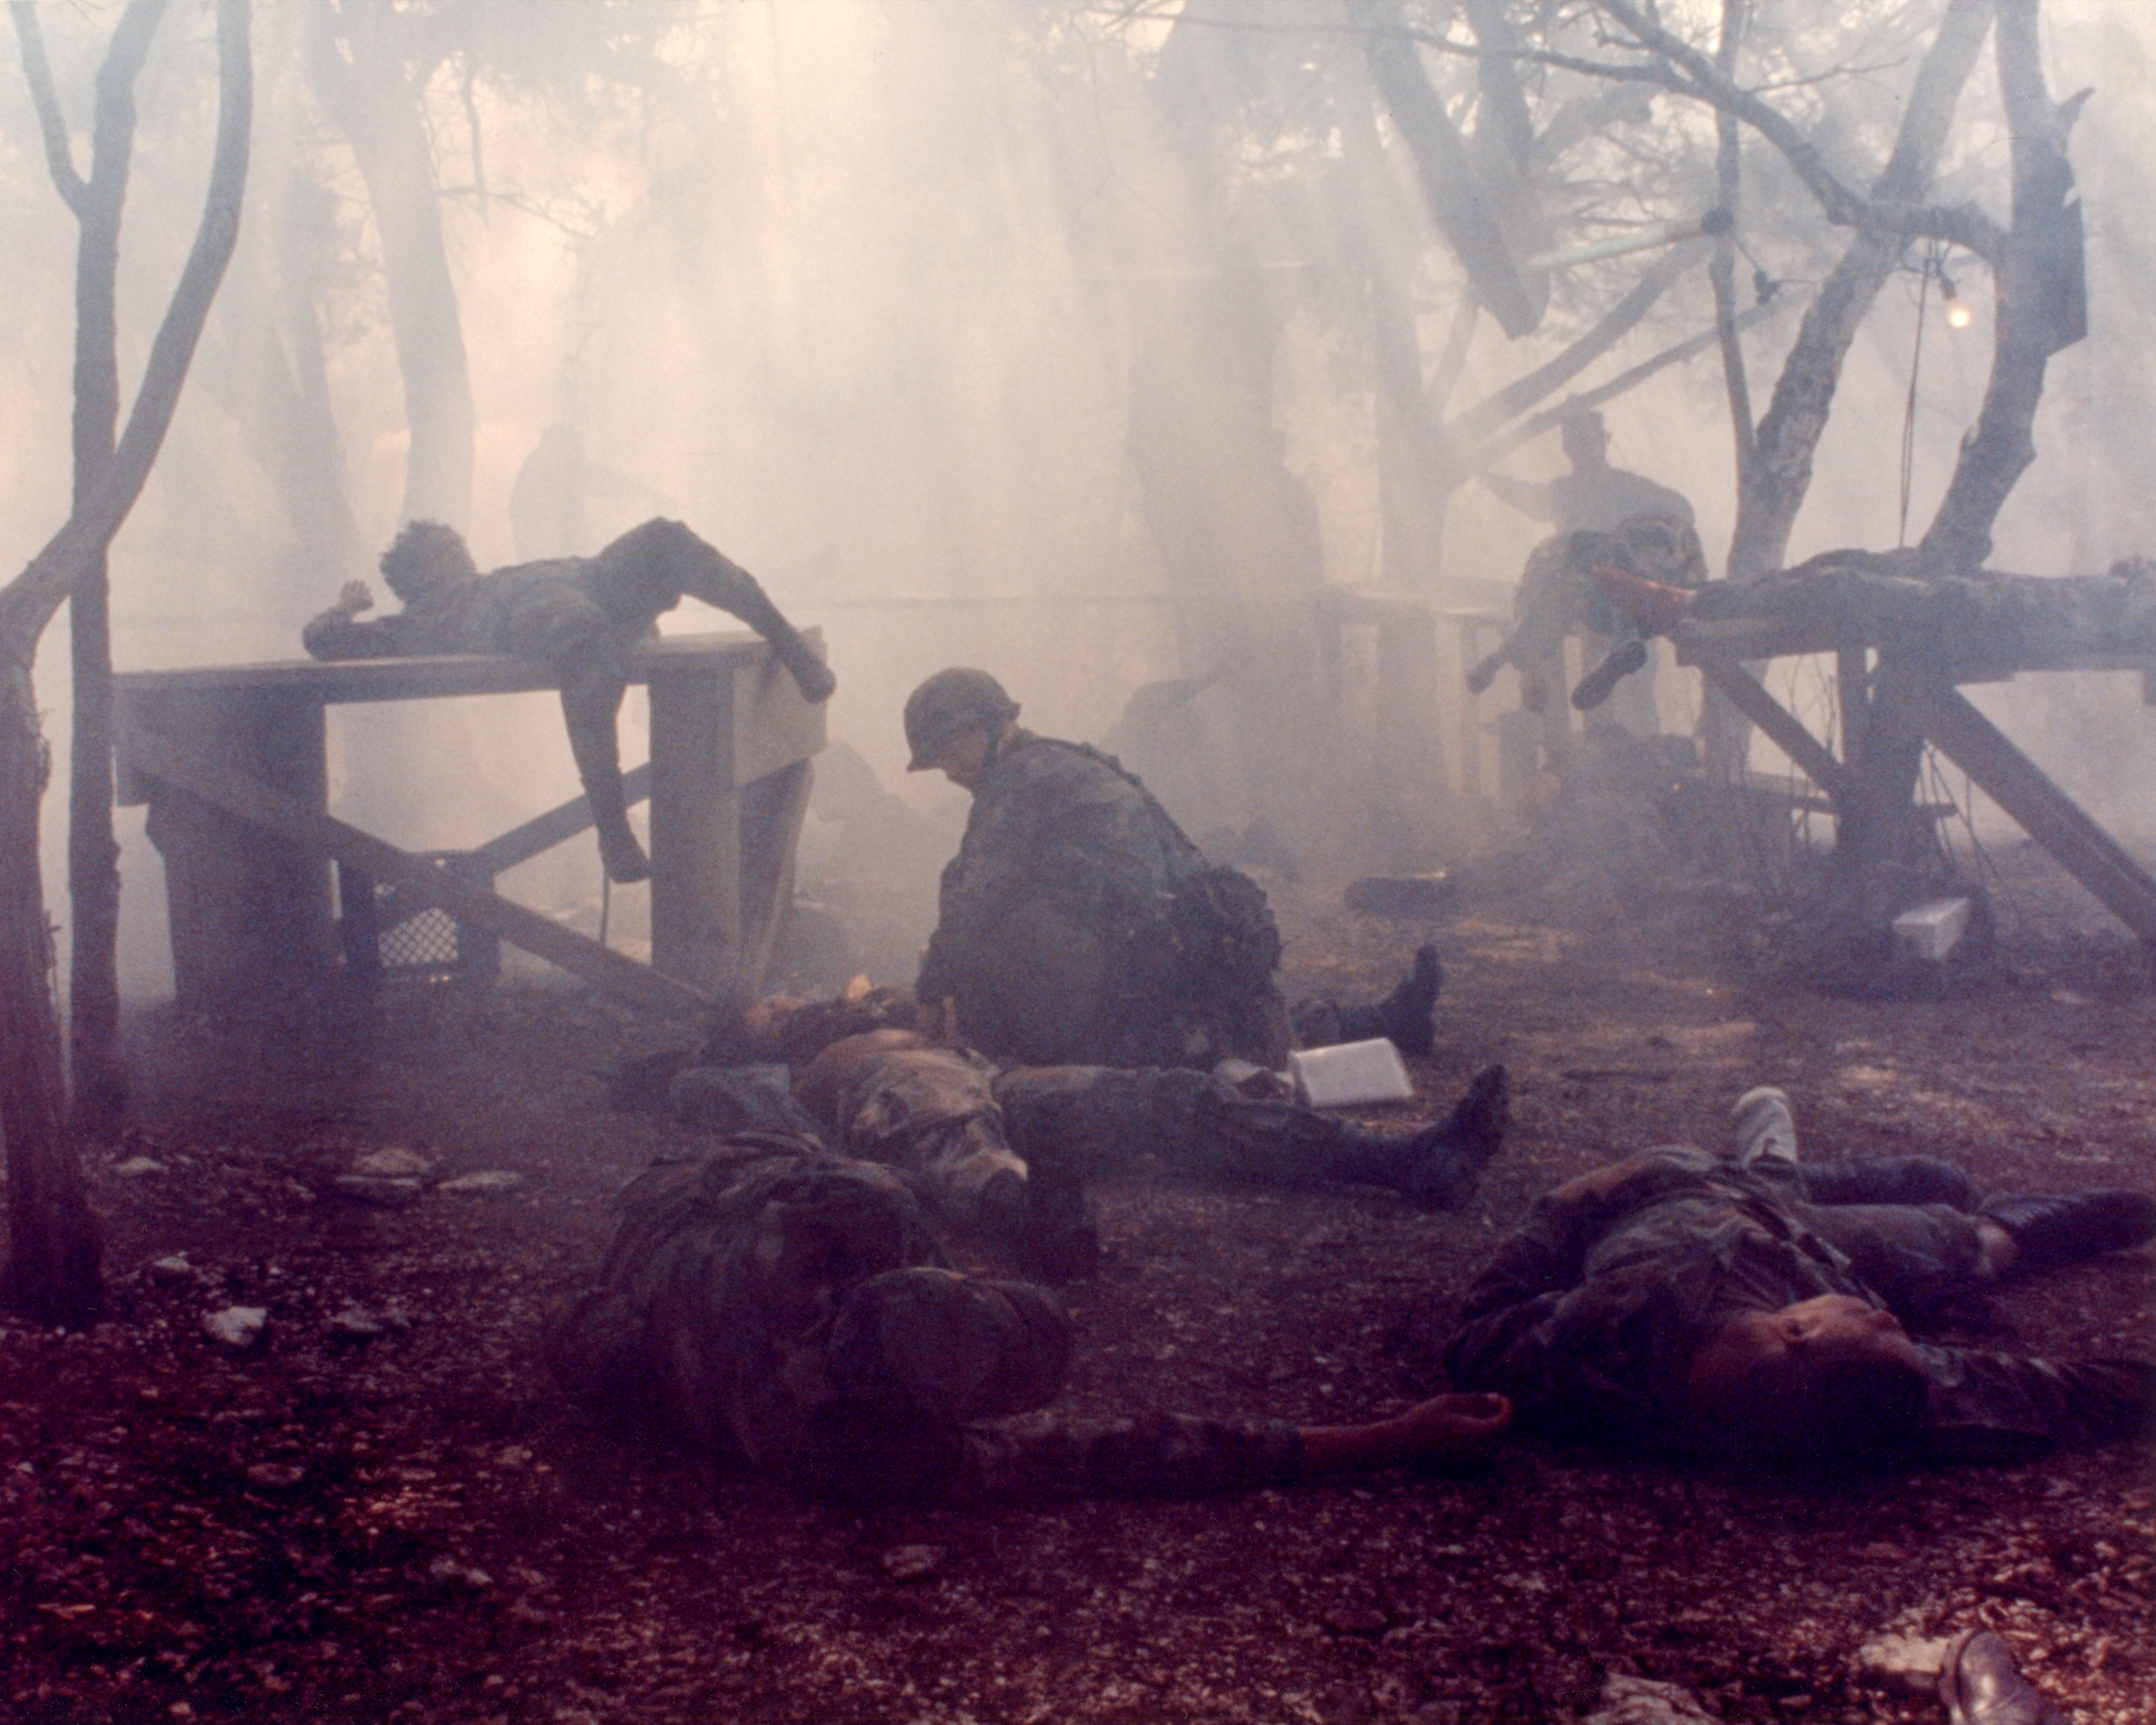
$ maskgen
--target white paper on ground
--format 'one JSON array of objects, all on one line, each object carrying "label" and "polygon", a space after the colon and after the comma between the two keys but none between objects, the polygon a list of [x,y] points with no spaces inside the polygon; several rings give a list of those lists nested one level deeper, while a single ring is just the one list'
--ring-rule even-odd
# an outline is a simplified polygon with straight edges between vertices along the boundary
[{"label": "white paper on ground", "polygon": [[1298,1101],[1311,1107],[1348,1106],[1368,1103],[1409,1100],[1414,1094],[1413,1086],[1397,1048],[1389,1039],[1378,1039],[1290,1053],[1289,1061]]}]

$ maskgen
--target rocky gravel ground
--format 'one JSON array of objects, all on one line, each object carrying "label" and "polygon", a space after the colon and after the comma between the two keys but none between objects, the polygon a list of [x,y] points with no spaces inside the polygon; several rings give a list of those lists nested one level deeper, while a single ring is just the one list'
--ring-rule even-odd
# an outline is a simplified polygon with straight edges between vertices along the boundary
[{"label": "rocky gravel ground", "polygon": [[[1582,1722],[1629,1679],[1674,1686],[1709,1720],[1933,1721],[1939,1707],[1873,1671],[1874,1643],[1992,1625],[2077,1725],[2142,1725],[2156,1714],[2156,1487],[2148,1454],[2124,1448],[2020,1467],[1809,1485],[1630,1466],[1519,1443],[1471,1478],[1399,1476],[1221,1502],[863,1513],[802,1503],[690,1455],[639,1446],[589,1423],[561,1400],[536,1361],[538,1317],[600,1250],[613,1192],[682,1129],[608,1112],[599,1074],[614,1056],[664,1046],[670,1033],[567,989],[394,986],[372,1003],[192,1021],[161,1008],[134,1023],[141,1123],[90,1168],[109,1232],[110,1318],[86,1334],[0,1326],[0,1517],[12,1548],[0,1585],[0,1717],[54,1725],[167,1720],[976,1722]],[[1101,1413],[1147,1406],[1326,1421],[1390,1411],[1438,1386],[1434,1346],[1466,1282],[1550,1183],[1653,1142],[1714,1137],[1747,1085],[1782,1083],[1821,1153],[1930,1149],[1962,1158],[1995,1191],[2156,1182],[2156,997],[2117,943],[2056,942],[2016,956],[1969,993],[1902,1003],[1768,991],[1732,916],[1495,900],[1432,927],[1348,916],[1335,889],[1287,907],[1293,985],[1357,996],[1390,983],[1417,939],[1434,934],[1448,965],[1438,1045],[1395,1122],[1435,1116],[1488,1060],[1512,1069],[1514,1132],[1466,1211],[1430,1216],[1374,1190],[1291,1196],[1202,1189],[1163,1173],[1123,1178],[1097,1194],[1107,1255],[1099,1281],[1070,1291],[1083,1350],[1068,1404]],[[1988,1320],[1993,1340],[2056,1352],[2148,1352],[2156,1269],[2147,1250],[2002,1293]],[[206,1315],[259,1312],[259,1334],[213,1340]]]}]

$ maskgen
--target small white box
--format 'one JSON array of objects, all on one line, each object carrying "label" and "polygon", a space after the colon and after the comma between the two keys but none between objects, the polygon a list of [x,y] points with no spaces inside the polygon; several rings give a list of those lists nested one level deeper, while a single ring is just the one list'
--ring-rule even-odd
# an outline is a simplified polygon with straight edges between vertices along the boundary
[{"label": "small white box", "polygon": [[1915,956],[1934,961],[1945,959],[1965,932],[1971,912],[1971,901],[1965,896],[1928,901],[1897,916],[1892,925],[1897,947]]},{"label": "small white box", "polygon": [[1414,1096],[1413,1086],[1397,1048],[1389,1040],[1383,1038],[1290,1053],[1289,1064],[1298,1101],[1307,1106],[1322,1108],[1407,1100]]}]

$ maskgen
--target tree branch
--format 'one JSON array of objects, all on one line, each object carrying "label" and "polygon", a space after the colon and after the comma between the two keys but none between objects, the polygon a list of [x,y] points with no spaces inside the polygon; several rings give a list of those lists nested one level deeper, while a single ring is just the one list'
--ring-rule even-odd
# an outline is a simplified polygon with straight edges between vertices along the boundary
[{"label": "tree branch", "polygon": [[1994,266],[1998,293],[1992,371],[1974,432],[1963,440],[1953,475],[1921,546],[1955,567],[1979,567],[1991,549],[1991,530],[2010,490],[2036,456],[2032,429],[2049,356],[2086,331],[2081,275],[2079,208],[2066,203],[2074,184],[2066,146],[2072,112],[2050,101],[2043,70],[2037,0],[1997,0],[1994,48],[2003,103],[2011,136],[2013,188],[2011,228]]},{"label": "tree branch", "polygon": [[[1513,339],[1531,332],[1540,321],[1546,298],[1546,284],[1525,279],[1518,270],[1493,199],[1466,141],[1419,61],[1412,32],[1372,27],[1364,39],[1369,71],[1415,164],[1430,214],[1465,271],[1477,297]],[[1378,7],[1394,0],[1349,0],[1351,18],[1379,25]]]},{"label": "tree branch", "polygon": [[1717,71],[1704,53],[1646,18],[1624,0],[1595,0],[1595,8],[1623,26],[1643,54],[1656,54],[1661,60],[1639,67],[1614,67],[1603,60],[1584,60],[1569,54],[1550,54],[1543,59],[1598,78],[1630,78],[1654,84],[1737,116],[1778,150],[1835,227],[1856,227],[1865,213],[1865,201],[1831,173],[1818,151],[1788,119],[1748,90],[1742,90]]},{"label": "tree branch", "polygon": [[252,109],[252,70],[249,49],[250,0],[217,0],[217,28],[220,74],[218,121],[205,208],[197,236],[152,345],[137,398],[110,464],[93,491],[18,577],[0,592],[0,649],[10,654],[33,652],[36,639],[62,603],[82,562],[104,551],[141,494],[167,430],[207,316],[236,243],[247,167]]},{"label": "tree branch", "polygon": [[[1892,228],[1861,228],[1812,300],[1757,430],[1758,459],[1741,490],[1728,569],[1731,578],[1751,578],[1779,566],[1794,519],[1809,490],[1815,452],[1828,418],[1848,349],[1887,276],[1900,264],[1905,235]],[[1909,202],[1923,191],[1989,26],[1994,0],[1951,0],[1910,89],[1894,151],[1874,188],[1876,195]]]},{"label": "tree branch", "polygon": [[[1732,216],[1728,229],[1717,236],[1709,271],[1716,311],[1716,335],[1721,352],[1740,491],[1757,461],[1758,454],[1748,375],[1742,347],[1738,336],[1735,285],[1736,226],[1742,203],[1742,131],[1738,117],[1724,110],[1716,110],[1717,203]],[[1746,0],[1724,0],[1715,70],[1723,80],[1733,80],[1747,22]]]},{"label": "tree branch", "polygon": [[1697,247],[1688,244],[1659,255],[1631,290],[1596,324],[1547,363],[1518,378],[1466,411],[1446,426],[1446,434],[1466,441],[1482,438],[1584,370],[1640,321],[1681,275],[1700,259]]},{"label": "tree branch", "polygon": [[[1523,419],[1511,429],[1476,447],[1472,463],[1476,471],[1558,425],[1565,418],[1620,398],[1653,375],[1695,357],[1715,345],[1719,332],[1711,328],[1671,346],[1591,389],[1568,396],[1556,405]],[[1741,333],[1774,316],[1775,309],[1772,305],[1754,307],[1736,317],[1734,328]]]},{"label": "tree branch", "polygon": [[38,121],[50,175],[64,201],[78,217],[83,216],[89,187],[74,164],[64,116],[59,107],[34,7],[29,0],[11,0],[10,9],[19,44],[23,71]]}]

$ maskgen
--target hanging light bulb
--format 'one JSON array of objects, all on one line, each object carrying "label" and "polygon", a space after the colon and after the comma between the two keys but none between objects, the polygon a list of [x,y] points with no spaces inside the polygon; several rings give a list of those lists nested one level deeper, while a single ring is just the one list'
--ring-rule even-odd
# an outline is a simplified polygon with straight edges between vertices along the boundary
[{"label": "hanging light bulb", "polygon": [[1950,328],[1958,330],[1966,329],[1973,321],[1973,313],[1969,306],[1959,298],[1953,280],[1942,271],[1938,278],[1940,291],[1945,309],[1946,320]]}]

